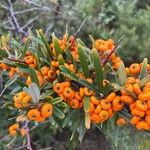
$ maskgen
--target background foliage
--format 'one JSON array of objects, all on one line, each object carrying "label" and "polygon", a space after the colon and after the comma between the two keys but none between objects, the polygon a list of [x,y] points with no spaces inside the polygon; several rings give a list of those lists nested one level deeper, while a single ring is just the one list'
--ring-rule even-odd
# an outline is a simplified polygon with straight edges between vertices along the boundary
[{"label": "background foliage", "polygon": [[[106,39],[110,37],[117,41],[124,34],[124,38],[119,53],[124,61],[128,64],[132,62],[138,62],[144,58],[144,57],[148,57],[150,60],[150,40],[149,36],[150,30],[150,1],[148,0],[89,0],[69,0],[71,1],[63,0],[11,0],[15,14],[19,27],[15,28],[12,24],[13,21],[10,15],[10,11],[9,10],[10,6],[7,0],[0,0],[0,34],[8,33],[16,37],[20,38],[27,34],[29,29],[33,30],[41,28],[46,31],[48,38],[54,31],[58,36],[62,36],[67,28],[69,33],[77,33],[77,37],[80,37],[87,45],[90,40],[87,35],[91,34],[95,38],[102,38]],[[35,136],[39,138],[34,139],[36,147],[43,145],[47,147],[50,145],[55,145],[55,149],[74,149],[78,143],[75,141],[73,142],[69,140],[70,133],[66,132],[63,136],[62,130],[58,133],[48,125],[43,126],[36,129],[37,131]],[[136,146],[140,149],[148,150],[150,146],[148,142],[148,137],[144,137],[140,132],[135,135],[135,141],[133,141],[130,139],[131,135],[130,131],[127,131],[128,127],[125,127],[123,135],[123,138],[120,138],[118,149],[130,149],[129,144],[133,147],[136,141]],[[96,149],[99,145],[98,141],[102,139],[104,146],[109,150],[111,146],[105,146],[111,144],[106,143],[104,138],[101,133],[97,135],[97,130],[93,129],[92,133],[87,133],[85,140],[81,146],[78,146],[78,150],[79,149],[90,146],[92,141]],[[1,129],[6,128],[12,121],[7,121],[3,118],[8,118],[7,116],[9,112],[5,113],[5,109],[0,109],[0,118],[3,122],[0,126]],[[2,149],[6,148],[4,144],[8,144],[8,140],[6,136],[6,142],[1,142],[4,134],[7,134],[6,130],[1,130],[0,129],[0,145]],[[107,132],[109,136],[108,140],[112,138],[112,134],[113,129],[109,128]],[[45,134],[43,128],[48,129],[51,134]],[[66,148],[61,146],[66,145],[66,140],[68,142]],[[42,141],[40,138],[43,135]],[[23,30],[24,31],[20,31],[19,28]],[[80,29],[80,32],[77,30]],[[12,148],[8,146],[8,148]]]}]

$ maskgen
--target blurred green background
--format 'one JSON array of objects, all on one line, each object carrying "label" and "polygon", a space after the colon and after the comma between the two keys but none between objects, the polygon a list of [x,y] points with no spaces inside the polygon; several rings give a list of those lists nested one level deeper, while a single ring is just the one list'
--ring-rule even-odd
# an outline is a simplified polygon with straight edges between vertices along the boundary
[{"label": "blurred green background", "polygon": [[[119,40],[122,35],[124,35],[121,46],[118,52],[127,65],[131,64],[133,62],[140,62],[145,57],[150,58],[150,0],[79,0],[6,0],[0,0],[0,35],[8,33],[15,37],[23,37],[27,35],[29,30],[35,31],[37,29],[43,29],[48,37],[49,38],[54,31],[57,36],[62,37],[67,28],[69,33],[72,34],[78,32],[77,37],[81,38],[87,45],[91,46],[89,34],[95,38],[101,38],[106,39],[111,38],[116,41]],[[75,140],[73,142],[69,140],[70,133],[62,131],[56,132],[56,128],[51,128],[50,125],[44,125],[37,128],[33,135],[33,145],[35,144],[36,149],[52,146],[52,149],[58,149],[62,150],[67,149],[99,150],[107,149],[130,150],[137,148],[139,150],[149,150],[150,146],[149,141],[150,137],[140,133],[135,133],[135,141],[132,141],[132,136],[127,126],[122,132],[123,132],[119,142],[119,146],[114,148],[114,144],[110,139],[114,139],[115,133],[111,134],[113,130],[108,128],[107,135],[107,142],[103,134],[94,129],[86,134],[83,144],[79,145]],[[9,122],[4,119],[8,117],[9,112],[4,113],[4,109],[0,109],[0,118],[2,122],[0,125],[0,149],[13,149],[13,146],[15,147],[19,146],[19,144],[5,147],[11,140],[6,136],[7,133],[5,129],[11,121]],[[50,134],[46,134],[48,129]]]}]

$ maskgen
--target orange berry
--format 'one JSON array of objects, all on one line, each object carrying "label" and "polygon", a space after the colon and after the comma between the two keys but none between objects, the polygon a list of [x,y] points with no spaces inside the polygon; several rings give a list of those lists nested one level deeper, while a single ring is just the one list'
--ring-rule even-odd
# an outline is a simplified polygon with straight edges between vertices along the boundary
[{"label": "orange berry", "polygon": [[129,73],[134,75],[140,73],[141,68],[140,65],[141,64],[135,63],[131,65],[130,65],[129,69]]},{"label": "orange berry", "polygon": [[125,103],[130,104],[134,102],[134,100],[131,96],[123,95],[119,98]]},{"label": "orange berry", "polygon": [[136,79],[133,77],[128,77],[126,83],[127,84],[132,84],[136,82]]},{"label": "orange berry", "polygon": [[94,109],[94,104],[90,102],[90,106],[89,111],[90,114],[93,113]]},{"label": "orange berry", "polygon": [[33,120],[37,121],[40,117],[40,113],[38,109],[32,109],[28,111],[27,115],[30,120]]},{"label": "orange berry", "polygon": [[77,109],[79,108],[79,101],[75,99],[72,99],[69,103],[72,108]]},{"label": "orange berry", "polygon": [[142,92],[138,84],[136,83],[133,84],[133,89],[134,93],[138,95]]},{"label": "orange berry", "polygon": [[114,112],[115,111],[119,111],[123,108],[124,104],[121,100],[119,96],[116,96],[112,103],[113,107]]},{"label": "orange berry", "polygon": [[88,89],[87,87],[84,87],[84,94],[87,96],[91,96],[93,93],[93,91]]},{"label": "orange berry", "polygon": [[113,92],[109,94],[106,98],[106,99],[108,102],[112,102],[113,100],[116,96],[117,95]]},{"label": "orange berry", "polygon": [[48,117],[52,116],[53,110],[53,106],[51,104],[47,103],[44,103],[46,104],[42,105],[41,109],[41,113],[43,117]]},{"label": "orange berry", "polygon": [[91,96],[90,101],[92,103],[95,105],[98,105],[100,102],[98,99],[97,100],[95,96]]},{"label": "orange berry", "polygon": [[81,100],[82,100],[82,97],[81,97],[79,92],[76,92],[74,96],[76,98],[74,99]]},{"label": "orange berry", "polygon": [[79,91],[81,97],[85,96],[84,95],[84,88],[80,88]]},{"label": "orange berry", "polygon": [[50,69],[48,72],[48,77],[51,79],[49,80],[54,80],[56,77],[56,73],[54,69]]},{"label": "orange berry", "polygon": [[150,115],[146,115],[145,118],[145,120],[149,126],[150,124]]},{"label": "orange berry", "polygon": [[144,117],[145,113],[144,111],[141,111],[136,108],[132,109],[134,110],[131,110],[132,115],[135,115],[140,117]]},{"label": "orange berry", "polygon": [[106,99],[104,99],[100,101],[101,107],[106,110],[111,108],[111,102],[110,104],[107,100],[106,102]]},{"label": "orange berry", "polygon": [[147,100],[147,105],[150,110],[150,99],[148,102]]},{"label": "orange berry", "polygon": [[122,126],[126,124],[126,120],[123,118],[118,118],[116,121],[117,126]]},{"label": "orange berry", "polygon": [[132,125],[136,125],[140,120],[141,118],[137,116],[133,116],[130,120],[130,122]]},{"label": "orange berry", "polygon": [[99,116],[102,120],[103,121],[107,120],[109,117],[108,111],[104,110],[102,110],[99,114]]},{"label": "orange berry", "polygon": [[149,130],[150,128],[150,126],[144,121],[140,121],[136,124],[136,128],[140,130]]},{"label": "orange berry", "polygon": [[24,58],[24,59],[27,64],[32,64],[34,61],[34,57],[31,55],[27,56]]},{"label": "orange berry", "polygon": [[135,107],[141,111],[147,111],[148,108],[146,102],[139,100],[138,99],[135,103]]},{"label": "orange berry", "polygon": [[53,90],[58,94],[60,94],[64,91],[64,87],[63,84],[59,83],[57,83],[53,86]]},{"label": "orange berry", "polygon": [[99,103],[94,110],[94,114],[95,112],[97,114],[98,112],[99,114],[102,109],[101,105]]},{"label": "orange berry", "polygon": [[147,101],[150,100],[150,92],[142,92],[142,93],[138,95],[138,99],[143,101]]},{"label": "orange berry", "polygon": [[68,99],[72,99],[75,93],[70,87],[68,87],[64,89],[63,93],[64,97]]},{"label": "orange berry", "polygon": [[91,120],[95,123],[99,123],[101,120],[101,119],[98,114],[92,113],[90,116]]},{"label": "orange berry", "polygon": [[45,66],[41,68],[42,75],[45,76],[48,74],[49,68],[50,67]]}]

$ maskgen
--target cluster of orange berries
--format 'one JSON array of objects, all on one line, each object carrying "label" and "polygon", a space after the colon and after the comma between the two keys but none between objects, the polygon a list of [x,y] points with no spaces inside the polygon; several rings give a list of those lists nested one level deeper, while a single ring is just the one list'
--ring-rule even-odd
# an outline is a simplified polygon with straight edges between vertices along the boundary
[{"label": "cluster of orange berries", "polygon": [[14,123],[16,124],[11,125],[8,130],[9,130],[9,134],[13,136],[15,136],[17,133],[17,131],[20,131],[21,136],[25,136],[26,134],[26,130],[24,128],[20,128],[18,123]]},{"label": "cluster of orange berries", "polygon": [[[62,51],[64,51],[67,46],[67,44],[68,34],[66,34],[64,35],[62,40],[60,39],[59,38],[58,43]],[[55,47],[54,49],[54,44],[52,42],[50,45],[50,49],[52,50],[54,56],[55,54],[56,56]]]},{"label": "cluster of orange berries", "polygon": [[[142,67],[142,63],[138,64],[140,63],[134,63],[132,64],[128,67],[126,67],[126,71],[128,75],[129,74],[133,76],[137,76],[140,72]],[[147,67],[147,71],[149,71],[150,69],[150,64],[146,64],[148,65],[145,67]]]},{"label": "cluster of orange berries", "polygon": [[27,114],[28,118],[33,121],[42,122],[47,118],[52,116],[53,112],[53,108],[52,104],[48,103],[46,103],[42,104],[39,108],[34,108],[29,110]]},{"label": "cluster of orange berries", "polygon": [[25,56],[24,59],[25,63],[31,67],[34,68],[38,67],[37,66],[36,58],[30,53],[32,52],[27,51]]},{"label": "cluster of orange berries", "polygon": [[18,93],[13,97],[14,105],[15,107],[19,109],[22,108],[28,107],[31,100],[31,96],[27,95],[27,93],[23,91]]},{"label": "cluster of orange berries", "polygon": [[[130,110],[132,115],[130,122],[132,125],[136,126],[137,129],[142,130],[150,130],[150,82],[146,83],[144,87],[142,89],[139,85],[139,79],[135,79],[134,77],[128,77],[127,82],[124,88],[121,89],[121,95],[122,93],[121,99],[122,101],[128,105],[129,105]],[[133,93],[134,95],[134,96],[132,95]]]},{"label": "cluster of orange berries", "polygon": [[118,96],[113,92],[111,93],[104,99],[99,99],[99,100],[94,96],[91,97],[90,102],[90,107],[89,111],[91,120],[96,123],[100,123],[105,121],[110,118],[112,118],[115,113],[115,112],[119,111],[124,107],[124,103],[121,100],[119,96]]},{"label": "cluster of orange berries", "polygon": [[53,90],[61,97],[62,97],[63,100],[68,103],[68,106],[69,104],[72,108],[77,109],[81,108],[83,105],[84,90],[85,91],[88,89],[81,88],[77,91],[73,90],[71,87],[71,86],[70,82],[66,81],[61,83],[57,83],[53,86]]},{"label": "cluster of orange berries", "polygon": [[[101,60],[104,61],[108,56],[114,48],[115,47],[114,42],[112,39],[106,40],[99,39],[97,40],[96,40],[94,45],[93,46],[100,54]],[[117,55],[114,53],[112,53],[109,58],[110,62],[111,60],[112,66],[114,69],[118,69],[119,66],[122,60],[121,60],[119,56],[115,56]]]},{"label": "cluster of orange berries", "polygon": [[[32,120],[40,122],[44,121],[44,120],[52,115],[53,111],[53,107],[52,105],[48,103],[43,103],[45,104],[41,104],[39,108],[33,108],[28,111],[27,115],[30,120]],[[14,102],[14,106],[19,109],[29,107],[31,107],[29,108],[34,107],[28,104],[30,103],[32,99],[31,96],[28,95],[23,91],[18,93],[13,97]]]}]

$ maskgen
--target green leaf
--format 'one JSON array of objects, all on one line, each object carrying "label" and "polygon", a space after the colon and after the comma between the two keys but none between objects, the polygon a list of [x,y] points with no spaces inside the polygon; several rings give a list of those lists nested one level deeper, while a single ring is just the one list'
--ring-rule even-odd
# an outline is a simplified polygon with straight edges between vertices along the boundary
[{"label": "green leaf", "polygon": [[28,88],[27,87],[23,87],[23,91],[29,95],[30,95],[30,92]]},{"label": "green leaf", "polygon": [[63,55],[59,55],[58,57],[59,65],[64,65],[64,60],[62,56]]},{"label": "green leaf", "polygon": [[52,90],[48,90],[46,91],[42,94],[40,95],[40,99],[44,99],[47,98],[47,97],[52,95],[53,93],[54,95],[54,91]]},{"label": "green leaf", "polygon": [[36,86],[38,85],[32,82],[29,86],[28,90],[29,89],[30,96],[32,97],[32,101],[36,104],[39,102],[40,98],[40,90],[38,86]]},{"label": "green leaf", "polygon": [[90,115],[89,112],[85,112],[85,125],[86,129],[90,129],[91,123]]},{"label": "green leaf", "polygon": [[11,85],[17,80],[18,76],[19,75],[16,75],[14,76],[7,81],[5,85],[3,90],[1,91],[0,96],[1,97],[7,88]]},{"label": "green leaf", "polygon": [[47,50],[49,57],[52,58],[52,55],[51,50],[47,41],[42,32],[43,31],[39,31],[39,36],[40,34],[41,39],[43,42]]},{"label": "green leaf", "polygon": [[62,49],[60,47],[59,42],[55,35],[53,35],[52,40],[55,51],[57,56],[61,55],[62,53]]},{"label": "green leaf", "polygon": [[39,82],[36,72],[33,68],[29,68],[29,74],[31,78],[32,82],[36,83],[39,87]]},{"label": "green leaf", "polygon": [[56,125],[56,123],[52,115],[49,119],[50,123],[54,126]]},{"label": "green leaf", "polygon": [[72,132],[70,140],[72,140],[76,132],[78,127],[81,120],[82,119],[78,119],[75,124],[73,130],[73,132]]},{"label": "green leaf", "polygon": [[140,75],[139,76],[140,80],[144,78],[146,74],[147,70],[147,66],[148,62],[147,58],[144,58],[141,69]]},{"label": "green leaf", "polygon": [[86,129],[83,121],[81,121],[79,125],[79,134],[78,139],[80,142],[81,143],[85,134]]},{"label": "green leaf", "polygon": [[0,58],[7,58],[8,56],[8,55],[7,51],[3,50],[0,49]]},{"label": "green leaf", "polygon": [[68,123],[69,123],[72,116],[74,112],[74,110],[73,112],[72,110],[68,112],[62,124],[63,129]]},{"label": "green leaf", "polygon": [[89,34],[90,40],[91,40],[93,45],[95,45],[95,41],[93,37],[90,35]]},{"label": "green leaf", "polygon": [[88,60],[85,54],[83,47],[79,44],[78,47],[78,53],[81,66],[84,74],[86,78],[88,78],[90,74],[89,71],[88,67],[88,63],[87,60]]},{"label": "green leaf", "polygon": [[85,96],[83,99],[83,104],[84,110],[85,112],[89,112],[90,106],[90,97]]},{"label": "green leaf", "polygon": [[62,119],[66,116],[65,115],[58,107],[54,106],[54,115],[61,119]]},{"label": "green leaf", "polygon": [[96,75],[96,80],[98,85],[98,89],[100,90],[101,93],[103,90],[103,74],[101,65],[100,60],[98,53],[94,48],[92,51],[92,60],[93,62]]},{"label": "green leaf", "polygon": [[146,83],[150,81],[150,74],[147,75],[147,76],[143,78],[140,82],[140,87],[143,87]]},{"label": "green leaf", "polygon": [[58,103],[62,102],[63,99],[61,97],[57,97],[53,99],[52,98],[51,104],[54,105],[58,104]]},{"label": "green leaf", "polygon": [[85,80],[81,79],[72,72],[67,68],[64,66],[60,66],[61,73],[65,76],[66,76],[71,79],[84,86],[91,90],[96,91],[94,92],[98,92],[96,93],[101,96],[101,94],[97,88],[96,89],[95,85],[92,84]]},{"label": "green leaf", "polygon": [[118,76],[119,84],[122,86],[124,86],[126,82],[127,78],[126,70],[123,62],[122,61],[118,69]]},{"label": "green leaf", "polygon": [[28,45],[30,40],[31,39],[27,38],[26,42],[22,50],[22,57],[24,57],[28,49]]}]

